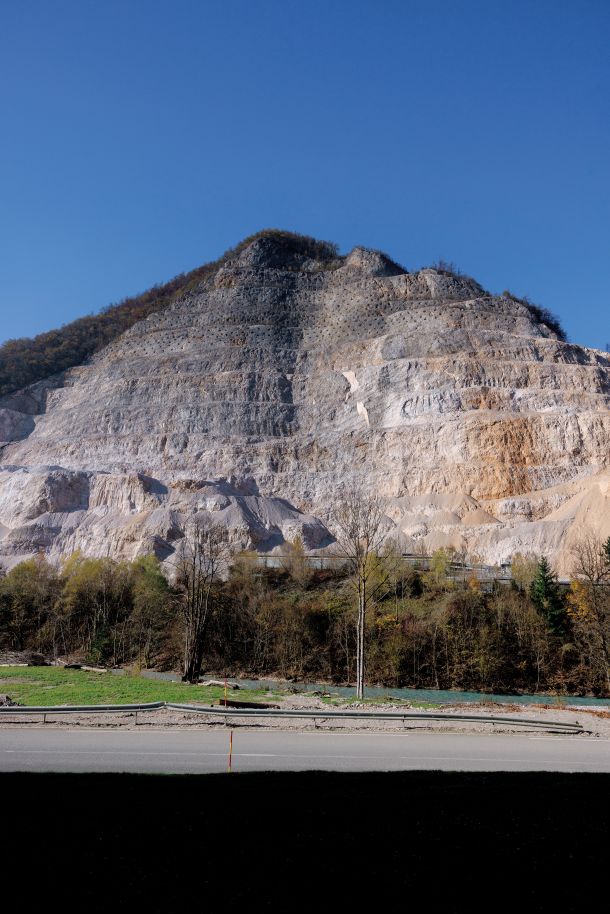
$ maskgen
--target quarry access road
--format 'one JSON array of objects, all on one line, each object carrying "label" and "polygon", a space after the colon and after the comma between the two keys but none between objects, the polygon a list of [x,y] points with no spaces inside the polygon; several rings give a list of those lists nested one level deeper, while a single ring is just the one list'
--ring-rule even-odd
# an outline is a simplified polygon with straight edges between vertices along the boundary
[{"label": "quarry access road", "polygon": [[[232,768],[234,772],[304,770],[357,771],[429,770],[500,771],[610,772],[610,740],[598,737],[521,734],[475,734],[414,732],[394,733],[336,733],[273,731],[258,732],[240,729],[233,733]],[[229,729],[207,731],[94,729],[60,730],[36,728],[0,730],[0,772],[15,771],[170,773],[207,773],[228,771]]]}]

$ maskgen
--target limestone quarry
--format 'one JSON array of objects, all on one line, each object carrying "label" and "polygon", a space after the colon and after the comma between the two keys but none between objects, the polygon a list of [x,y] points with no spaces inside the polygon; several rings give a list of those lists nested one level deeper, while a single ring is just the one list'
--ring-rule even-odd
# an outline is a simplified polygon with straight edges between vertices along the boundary
[{"label": "limestone quarry", "polygon": [[610,361],[606,353],[565,342],[524,302],[487,293],[472,279],[431,268],[409,273],[380,253],[357,247],[346,257],[315,258],[264,233],[167,308],[137,323],[88,362],[0,400],[0,560],[6,567],[43,550],[53,560],[80,548],[86,554],[132,558],[150,551],[169,561],[190,520],[206,517],[226,527],[235,547],[270,552],[300,534],[308,550],[325,550],[332,544],[329,517],[343,487],[361,487],[384,498],[391,533],[407,551],[429,551],[448,545],[492,564],[506,560],[516,551],[547,554],[562,574],[569,573],[571,547],[586,529],[604,538],[610,535]]}]

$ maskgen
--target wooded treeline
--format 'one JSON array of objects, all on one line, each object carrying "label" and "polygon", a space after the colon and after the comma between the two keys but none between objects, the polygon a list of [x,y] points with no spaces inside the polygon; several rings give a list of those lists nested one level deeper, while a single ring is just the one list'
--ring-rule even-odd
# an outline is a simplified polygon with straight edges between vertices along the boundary
[{"label": "wooded treeline", "polygon": [[[266,237],[272,239],[278,254],[289,268],[291,257],[311,258],[320,261],[327,268],[339,266],[342,260],[335,244],[299,234],[276,229],[265,229],[246,238],[216,260],[179,275],[140,294],[110,305],[98,313],[85,316],[56,329],[29,338],[9,339],[0,346],[0,397],[10,394],[36,382],[81,364],[140,320],[166,308],[172,303],[195,289],[228,261],[237,257],[246,247],[259,238]],[[557,317],[546,309],[536,305],[527,298],[519,298],[506,289],[502,294],[527,306],[537,320],[549,326],[562,340],[566,340],[566,335]],[[463,275],[455,265],[440,261],[432,267],[445,274],[459,276]],[[395,263],[387,255],[383,255],[389,263]],[[481,294],[486,294],[480,286]]]},{"label": "wooded treeline", "polygon": [[[214,569],[198,580],[199,595],[189,589],[199,556],[185,553],[174,584],[169,583],[156,559],[147,556],[131,563],[73,555],[57,570],[41,556],[19,564],[0,580],[0,649],[30,649],[54,656],[75,657],[109,665],[131,663],[164,669],[184,669],[186,636],[199,637],[193,623],[189,592],[207,609],[201,632],[203,670],[218,675],[271,676],[354,684],[356,671],[357,588],[347,569],[312,571],[297,545],[280,569],[264,569],[250,553],[231,558],[220,576],[221,552],[216,552]],[[475,577],[458,584],[447,577],[448,557],[439,551],[429,571],[418,570],[387,554],[374,556],[376,567],[370,572],[386,582],[366,610],[366,682],[391,686],[511,691],[610,694],[608,670],[610,635],[610,545],[592,542],[583,547],[570,588],[560,588],[547,562],[533,557],[514,557],[512,586],[497,584],[491,593],[483,593]]]},{"label": "wooded treeline", "polygon": [[0,396],[10,394],[36,382],[81,364],[138,321],[166,308],[173,302],[194,289],[227,261],[239,255],[242,250],[258,238],[264,236],[272,237],[278,247],[287,254],[297,252],[303,256],[314,257],[331,262],[338,257],[336,245],[293,233],[274,229],[267,229],[246,238],[234,248],[227,251],[218,259],[175,277],[166,283],[155,286],[139,295],[127,298],[117,304],[112,304],[98,313],[80,318],[61,327],[30,338],[11,339],[0,345]]}]

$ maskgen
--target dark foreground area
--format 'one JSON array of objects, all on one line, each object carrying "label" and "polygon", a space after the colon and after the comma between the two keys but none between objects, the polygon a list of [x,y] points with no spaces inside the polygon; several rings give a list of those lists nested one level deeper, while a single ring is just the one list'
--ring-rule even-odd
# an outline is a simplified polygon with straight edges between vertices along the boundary
[{"label": "dark foreground area", "polygon": [[610,775],[593,774],[407,772],[350,774],[311,772],[183,776],[36,774],[17,773],[0,775],[2,806],[2,879],[6,896],[15,888],[31,909],[59,903],[64,910],[201,911],[207,912],[384,910],[389,902],[403,909],[456,911],[493,910],[501,903],[512,902],[523,911],[584,911],[594,891],[605,882],[610,844]]}]

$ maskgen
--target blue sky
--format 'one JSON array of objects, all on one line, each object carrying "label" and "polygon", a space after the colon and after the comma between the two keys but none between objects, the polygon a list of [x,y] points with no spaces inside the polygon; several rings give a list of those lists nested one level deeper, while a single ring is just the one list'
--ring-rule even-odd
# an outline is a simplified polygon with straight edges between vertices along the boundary
[{"label": "blue sky", "polygon": [[601,348],[609,341],[610,165],[610,4],[605,0],[489,0],[482,2],[391,0],[164,0],[0,0],[0,339],[33,334],[91,312],[213,258],[246,235],[272,225],[337,241],[344,252],[357,243],[380,248],[412,270],[440,258],[452,261],[495,292],[508,288],[558,312],[572,340]]}]

